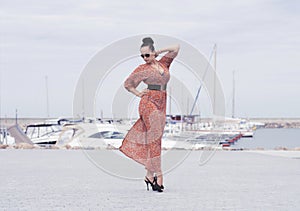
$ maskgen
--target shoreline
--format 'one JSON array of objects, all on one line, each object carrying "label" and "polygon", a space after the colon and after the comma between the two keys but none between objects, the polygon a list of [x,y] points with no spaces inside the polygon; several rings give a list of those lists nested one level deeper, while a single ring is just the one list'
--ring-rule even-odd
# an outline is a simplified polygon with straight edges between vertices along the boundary
[{"label": "shoreline", "polygon": [[[250,122],[258,122],[263,123],[266,125],[262,128],[300,128],[300,119],[299,117],[293,118],[283,118],[277,117],[279,118],[242,118],[240,119],[245,119]],[[25,127],[26,125],[36,123],[43,122],[47,120],[59,119],[57,117],[52,118],[48,118],[38,117],[36,118],[32,117],[20,118],[17,119],[17,123],[21,126]],[[3,127],[8,127],[16,124],[16,118],[0,118],[0,126]],[[212,120],[208,118],[204,118],[199,122],[208,122],[212,121]],[[109,118],[104,118],[104,120],[109,120]],[[232,120],[228,120],[229,123]]]}]

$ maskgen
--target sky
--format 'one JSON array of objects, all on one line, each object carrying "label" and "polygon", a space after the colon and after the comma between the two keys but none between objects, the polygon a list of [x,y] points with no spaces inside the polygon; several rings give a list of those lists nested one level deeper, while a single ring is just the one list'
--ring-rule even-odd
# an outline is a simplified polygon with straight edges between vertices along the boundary
[{"label": "sky", "polygon": [[[217,44],[217,72],[222,84],[226,99],[226,107],[227,115],[231,116],[233,79],[232,74],[235,70],[235,116],[244,118],[265,117],[275,118],[280,117],[295,118],[300,116],[300,3],[296,0],[245,0],[241,1],[233,0],[224,1],[220,0],[168,1],[137,1],[65,0],[46,0],[42,1],[34,0],[12,0],[8,1],[0,0],[0,117],[14,117],[17,108],[19,117],[51,117],[72,116],[72,102],[76,84],[83,69],[95,54],[108,45],[124,38],[141,34],[160,34],[175,37],[189,43],[197,49],[208,58],[215,44]],[[107,109],[110,105],[103,102],[103,115],[109,117],[110,113]],[[48,87],[48,112],[47,105],[46,76]],[[128,74],[133,70],[129,69]]]}]

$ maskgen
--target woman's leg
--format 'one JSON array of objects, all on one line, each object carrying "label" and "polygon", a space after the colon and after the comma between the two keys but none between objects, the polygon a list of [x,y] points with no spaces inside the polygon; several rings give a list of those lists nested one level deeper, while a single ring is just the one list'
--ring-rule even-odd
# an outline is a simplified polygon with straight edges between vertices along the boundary
[{"label": "woman's leg", "polygon": [[154,180],[154,172],[150,170],[147,169],[146,176],[151,182]]},{"label": "woman's leg", "polygon": [[163,185],[163,175],[161,170],[160,172],[158,172],[156,173],[157,177],[157,184],[161,186]]},{"label": "woman's leg", "polygon": [[143,116],[143,119],[145,123],[147,130],[146,141],[147,139],[147,156],[146,169],[148,170],[147,174],[151,175],[155,174],[157,177],[157,182],[160,187],[163,183],[163,176],[161,168],[161,140],[163,132],[164,126],[164,118],[165,120],[164,114],[159,111],[155,110],[148,116]]},{"label": "woman's leg", "polygon": [[160,174],[161,176],[161,138],[163,133],[164,125],[164,118],[162,113],[156,109],[155,105],[154,107],[153,105],[152,110],[150,106],[147,108],[149,109],[147,113],[142,116],[142,118],[145,124],[146,130],[146,138],[147,158],[146,164],[145,166],[147,170],[148,170],[152,173]]}]

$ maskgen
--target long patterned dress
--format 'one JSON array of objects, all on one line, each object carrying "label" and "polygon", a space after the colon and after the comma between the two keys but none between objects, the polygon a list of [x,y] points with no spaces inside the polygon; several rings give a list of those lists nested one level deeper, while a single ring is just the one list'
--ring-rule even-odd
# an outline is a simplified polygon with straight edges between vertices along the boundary
[{"label": "long patterned dress", "polygon": [[[166,91],[149,90],[147,94],[143,95],[139,104],[139,113],[140,117],[126,135],[119,149],[127,156],[141,164],[144,165],[147,170],[158,173],[161,173],[161,140],[165,126],[166,114],[166,103],[167,95]],[[134,70],[124,83],[124,87],[128,89],[132,87],[136,88],[142,81],[146,84],[165,85],[170,80],[169,67],[177,53],[170,52],[166,54],[158,61],[160,65],[164,70],[163,74],[160,74],[158,70],[146,63],[139,66]]]}]

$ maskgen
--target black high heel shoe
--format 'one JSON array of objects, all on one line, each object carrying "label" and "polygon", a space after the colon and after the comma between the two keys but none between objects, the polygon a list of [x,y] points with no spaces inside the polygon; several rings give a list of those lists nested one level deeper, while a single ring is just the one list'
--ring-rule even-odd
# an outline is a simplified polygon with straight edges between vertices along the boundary
[{"label": "black high heel shoe", "polygon": [[164,186],[163,185],[159,185],[157,182],[157,178],[155,175],[154,180],[153,189],[154,189],[159,192],[163,192]]},{"label": "black high heel shoe", "polygon": [[150,184],[152,188],[153,191],[157,190],[154,188],[154,183],[155,179],[152,183],[149,179],[150,178],[145,177],[145,179],[144,180],[147,186],[147,190],[149,191],[149,186],[148,185]]}]

